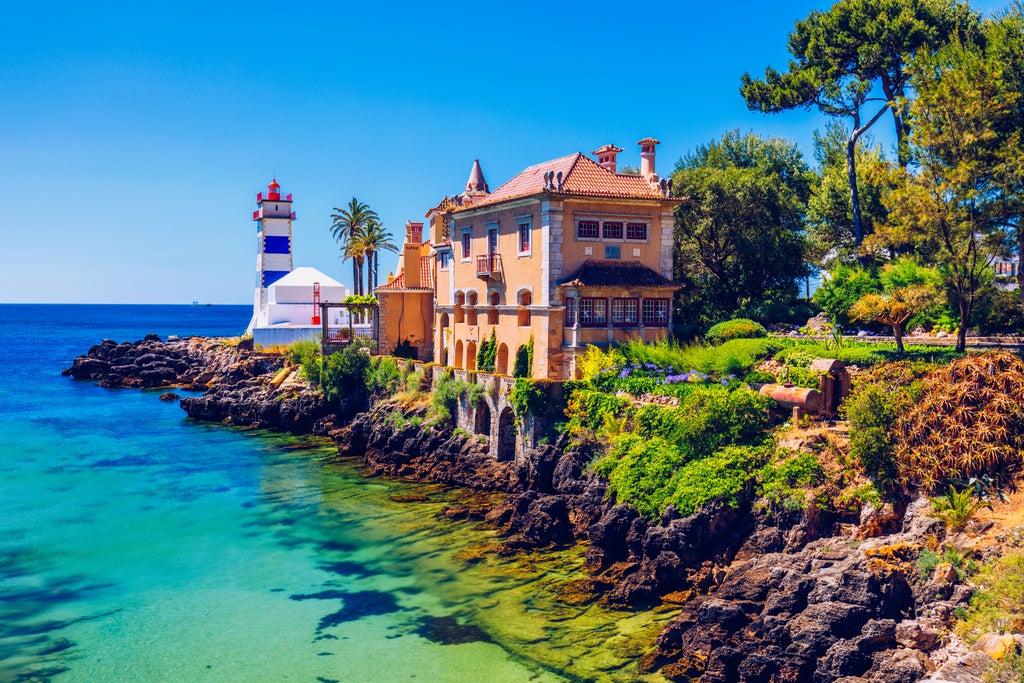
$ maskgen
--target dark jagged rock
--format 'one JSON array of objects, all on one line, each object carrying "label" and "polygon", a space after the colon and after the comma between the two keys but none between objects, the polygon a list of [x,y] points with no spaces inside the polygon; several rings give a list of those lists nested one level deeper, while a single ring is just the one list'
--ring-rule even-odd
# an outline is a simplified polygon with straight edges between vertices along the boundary
[{"label": "dark jagged rock", "polygon": [[275,361],[268,359],[253,360],[244,356],[234,347],[205,338],[193,338],[164,342],[156,335],[148,335],[141,341],[120,343],[107,339],[90,348],[87,354],[77,357],[70,368],[63,370],[62,374],[79,379],[95,381],[102,386],[142,388],[187,387],[195,383],[197,377],[204,374],[209,376],[208,381],[222,379],[239,367],[248,363],[246,373],[249,378],[270,371]]},{"label": "dark jagged rock", "polygon": [[916,555],[925,539],[920,529],[934,529],[928,522],[912,518],[926,509],[919,504],[911,508],[902,533],[860,544],[843,537],[818,539],[796,552],[776,552],[733,563],[717,590],[687,602],[679,616],[661,633],[655,651],[645,658],[649,668],[664,664],[663,673],[676,680],[733,681],[804,680],[820,682],[861,680],[903,682],[918,681],[928,668],[927,654],[939,641],[922,635],[923,627],[912,619],[943,595],[918,590]]},{"label": "dark jagged rock", "polygon": [[442,427],[422,429],[414,418],[422,419],[426,410],[425,406],[407,410],[398,421],[395,417],[398,407],[393,403],[384,402],[370,412],[359,414],[349,425],[331,434],[339,443],[339,456],[362,457],[368,469],[375,474],[424,480],[481,490],[509,492],[515,490],[520,473],[515,462],[498,462],[489,455],[487,441]]},{"label": "dark jagged rock", "polygon": [[[178,387],[207,390],[203,396],[191,396],[180,400],[180,405],[193,420],[226,422],[240,426],[252,426],[298,434],[311,433],[330,412],[321,394],[313,391],[303,382],[275,386],[269,381],[284,363],[280,356],[265,356],[215,340],[197,337],[163,342],[157,335],[148,335],[142,340],[132,343],[107,340],[90,348],[88,354],[79,357],[62,373],[78,379],[95,381],[104,387],[163,388]],[[178,400],[177,394],[165,393],[160,397],[164,400]]]}]

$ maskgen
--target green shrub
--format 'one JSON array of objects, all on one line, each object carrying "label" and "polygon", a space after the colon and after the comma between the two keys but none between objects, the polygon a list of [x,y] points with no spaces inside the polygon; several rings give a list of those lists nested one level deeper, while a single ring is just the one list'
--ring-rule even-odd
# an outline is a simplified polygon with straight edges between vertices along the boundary
[{"label": "green shrub", "polygon": [[333,404],[344,397],[363,394],[365,387],[365,376],[370,363],[370,357],[367,352],[373,342],[362,338],[357,338],[356,343],[351,344],[343,350],[332,354],[323,360],[323,369],[318,383],[327,401]]},{"label": "green shrub", "polygon": [[738,318],[716,323],[708,330],[705,336],[710,343],[720,343],[734,339],[759,338],[767,336],[767,330],[760,324],[752,320],[743,318]]},{"label": "green shrub", "polygon": [[381,356],[372,358],[369,368],[366,373],[365,382],[367,390],[374,399],[379,400],[393,395],[405,387],[405,374],[399,367],[397,362],[391,357]]},{"label": "green shrub", "polygon": [[603,392],[586,389],[576,389],[571,391],[566,410],[567,420],[564,427],[565,432],[574,443],[596,443],[602,441],[609,430],[618,431],[619,422],[635,410],[628,399]]},{"label": "green shrub", "polygon": [[465,395],[468,406],[479,407],[485,403],[485,390],[483,386],[474,382],[472,383],[467,383],[467,387]]},{"label": "green shrub", "polygon": [[704,504],[716,500],[721,501],[732,507],[736,507],[741,493],[748,488],[754,477],[754,473],[766,457],[767,449],[738,446],[731,446],[722,449],[709,457],[694,461],[685,466],[673,477],[667,502],[673,505],[680,514],[686,515],[691,514]]},{"label": "green shrub", "polygon": [[469,383],[454,379],[450,373],[446,372],[435,381],[431,394],[431,406],[430,411],[431,415],[441,422],[447,422],[452,421],[457,412],[459,398],[464,395]]},{"label": "green shrub", "polygon": [[288,346],[284,354],[288,363],[302,365],[304,366],[310,364],[315,360],[318,364],[321,353],[321,346],[317,341],[301,341],[295,342]]},{"label": "green shrub", "polygon": [[891,364],[875,370],[873,375],[864,378],[839,408],[849,422],[851,455],[881,490],[892,492],[896,487],[895,442],[893,432],[897,419],[911,406],[920,394],[921,388],[919,380],[927,370],[926,366],[905,361]]},{"label": "green shrub", "polygon": [[534,343],[532,335],[528,342],[517,349],[512,376],[518,378],[528,378],[532,376],[533,354],[533,349]]},{"label": "green shrub", "polygon": [[491,373],[495,372],[495,366],[498,347],[495,330],[492,329],[490,337],[480,343],[477,356],[477,368],[480,372]]},{"label": "green shrub", "polygon": [[[748,389],[729,390],[720,386],[696,387],[676,408],[650,404],[629,410],[615,402],[623,399],[598,392],[574,392],[567,410],[571,423],[583,432],[587,425],[602,425],[588,434],[593,438],[610,444],[608,455],[595,460],[594,473],[609,480],[609,490],[619,502],[633,504],[644,516],[657,517],[670,502],[685,514],[712,498],[723,497],[732,500],[753,476],[753,469],[746,469],[751,451],[732,451],[704,464],[698,464],[730,446],[762,444],[767,424],[767,400]],[[698,492],[700,477],[714,477],[703,485],[704,493]]]},{"label": "green shrub", "polygon": [[823,478],[823,470],[816,453],[815,452],[797,453],[768,464],[762,470],[759,477],[759,494],[770,501],[787,509],[801,509],[805,507],[808,488],[819,485]]},{"label": "green shrub", "polygon": [[423,386],[425,375],[424,371],[420,370],[409,373],[405,378],[405,391],[411,394],[417,394],[423,390]]},{"label": "green shrub", "polygon": [[515,415],[520,420],[526,415],[543,416],[552,409],[552,382],[548,380],[534,380],[523,378],[517,378],[508,394],[508,400],[512,407]]},{"label": "green shrub", "polygon": [[956,631],[969,642],[973,642],[982,635],[988,633],[1010,634],[1024,632],[1024,551],[1013,550],[981,566],[971,581],[979,587],[971,599],[969,607],[961,622],[957,624]]}]

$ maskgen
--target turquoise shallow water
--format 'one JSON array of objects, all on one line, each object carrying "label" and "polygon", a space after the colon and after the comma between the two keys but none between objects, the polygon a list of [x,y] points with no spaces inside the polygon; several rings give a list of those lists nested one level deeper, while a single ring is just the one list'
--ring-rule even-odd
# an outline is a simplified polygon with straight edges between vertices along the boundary
[{"label": "turquoise shallow water", "polygon": [[146,334],[233,334],[246,325],[248,307],[0,306],[0,639],[0,681],[483,681],[632,680],[638,677],[633,662],[671,613],[615,613],[561,599],[561,588],[582,577],[580,550],[511,559],[495,556],[493,531],[437,517],[442,506],[467,496],[463,491],[365,477],[358,462],[330,462],[334,448],[322,442],[189,422],[176,404],[158,401],[158,392],[106,389],[60,377],[59,370],[100,338],[136,339]]}]

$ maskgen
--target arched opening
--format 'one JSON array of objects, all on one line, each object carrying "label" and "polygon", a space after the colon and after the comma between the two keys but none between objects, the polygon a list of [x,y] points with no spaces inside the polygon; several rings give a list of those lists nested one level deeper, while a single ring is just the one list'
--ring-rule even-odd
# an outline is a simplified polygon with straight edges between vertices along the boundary
[{"label": "arched opening", "polygon": [[491,432],[491,412],[486,402],[482,402],[474,408],[474,433],[480,435],[489,436]]},{"label": "arched opening", "polygon": [[530,326],[531,322],[531,315],[529,310],[527,307],[531,305],[532,301],[532,296],[531,292],[527,290],[522,290],[518,296],[518,322],[519,326]]},{"label": "arched opening", "polygon": [[458,292],[455,297],[454,318],[454,323],[460,323],[464,322],[464,316],[465,294],[461,292]]},{"label": "arched opening", "polygon": [[488,301],[489,307],[487,313],[488,325],[497,325],[499,313],[497,307],[499,303],[499,293],[496,291],[491,291],[488,295]]},{"label": "arched opening", "polygon": [[515,457],[516,448],[517,430],[514,415],[511,408],[506,407],[499,416],[498,429],[497,458],[500,461],[510,460]]},{"label": "arched opening", "polygon": [[478,325],[477,316],[477,312],[476,308],[478,301],[477,293],[474,290],[468,293],[467,304],[466,322],[470,325]]},{"label": "arched opening", "polygon": [[463,368],[463,344],[462,340],[458,340],[455,345],[455,351],[453,363],[454,367],[459,368]]},{"label": "arched opening", "polygon": [[477,344],[472,341],[468,342],[466,347],[465,368],[468,371],[475,371],[476,367],[477,353]]},{"label": "arched opening", "polygon": [[508,360],[509,352],[506,344],[501,343],[497,351],[495,365],[495,373],[499,375],[508,375]]},{"label": "arched opening", "polygon": [[451,335],[450,320],[447,313],[443,313],[439,316],[438,337],[435,347],[437,350],[437,362],[443,366],[447,366],[449,362],[450,352],[448,341]]}]

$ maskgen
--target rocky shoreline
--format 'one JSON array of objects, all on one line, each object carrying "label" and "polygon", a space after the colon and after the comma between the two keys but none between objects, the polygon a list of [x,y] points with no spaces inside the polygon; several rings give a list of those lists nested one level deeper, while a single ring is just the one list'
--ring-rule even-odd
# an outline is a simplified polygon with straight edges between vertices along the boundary
[{"label": "rocky shoreline", "polygon": [[665,603],[681,605],[680,615],[667,626],[638,665],[645,671],[658,671],[671,680],[716,682],[784,681],[910,683],[918,680],[978,682],[991,660],[984,643],[970,652],[949,635],[949,621],[956,609],[966,606],[972,590],[949,564],[941,563],[926,577],[915,562],[922,547],[934,548],[945,539],[945,525],[929,515],[928,499],[913,500],[903,509],[864,509],[857,520],[830,518],[811,506],[805,511],[781,512],[748,496],[736,507],[712,504],[685,518],[670,508],[656,524],[641,517],[633,508],[607,500],[605,484],[587,472],[592,453],[560,443],[536,447],[526,459],[498,462],[489,456],[485,441],[458,431],[422,429],[418,420],[427,408],[384,402],[369,407],[364,396],[354,396],[343,406],[330,406],[277,356],[266,356],[217,340],[197,338],[163,341],[153,336],[130,344],[103,340],[63,373],[109,387],[201,390],[205,393],[181,399],[181,406],[192,419],[331,437],[338,445],[339,457],[361,458],[372,474],[428,481],[505,494],[503,503],[446,510],[450,516],[477,516],[505,532],[502,553],[587,543],[588,576],[581,577],[565,600],[578,603],[600,599],[611,607],[638,609]]}]

